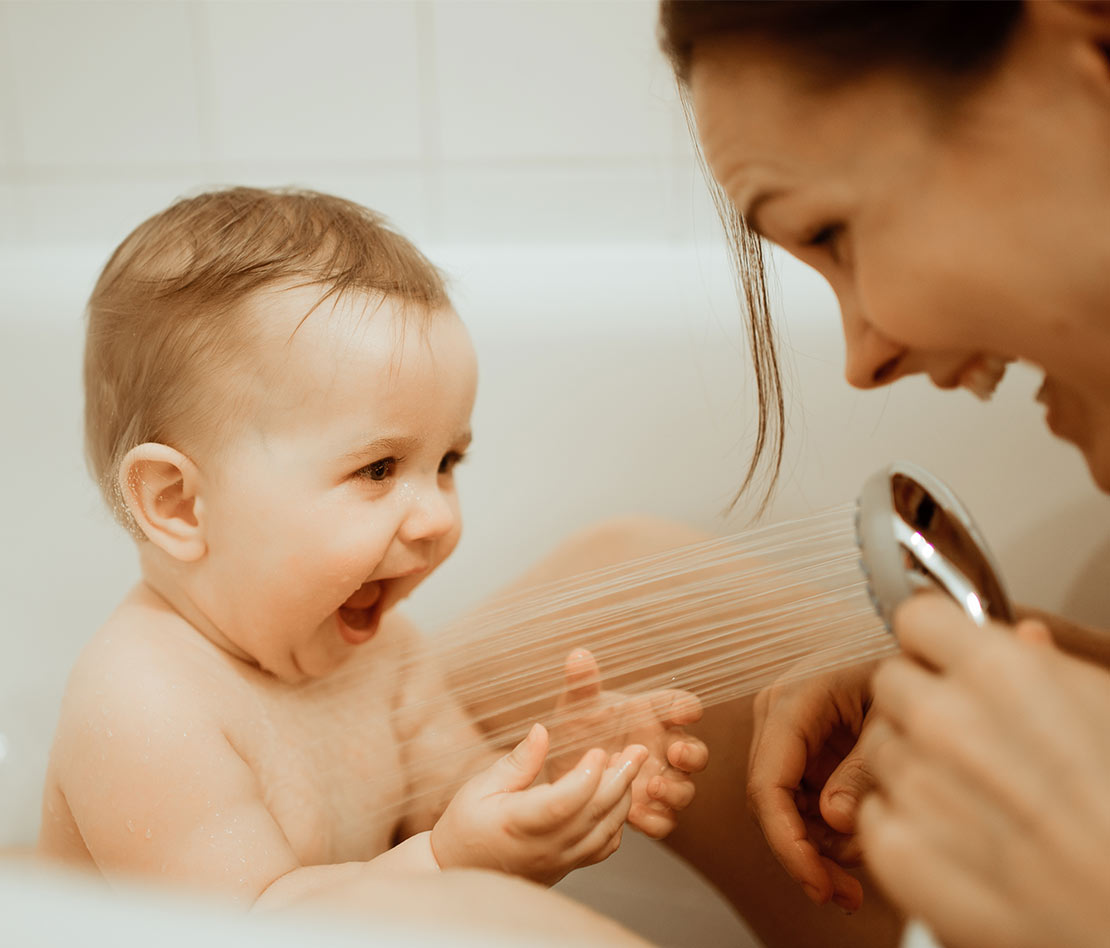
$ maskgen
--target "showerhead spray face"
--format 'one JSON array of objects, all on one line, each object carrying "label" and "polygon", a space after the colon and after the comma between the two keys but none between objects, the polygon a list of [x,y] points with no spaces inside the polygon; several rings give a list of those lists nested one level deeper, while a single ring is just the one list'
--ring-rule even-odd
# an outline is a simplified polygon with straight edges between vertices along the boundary
[{"label": "showerhead spray face", "polygon": [[860,553],[860,565],[867,579],[872,603],[889,630],[893,630],[892,617],[898,605],[918,590],[938,589],[950,595],[979,626],[990,619],[1013,623],[1013,613],[992,554],[968,511],[948,486],[927,471],[908,462],[895,462],[874,473],[863,485],[856,509],[856,538]]}]

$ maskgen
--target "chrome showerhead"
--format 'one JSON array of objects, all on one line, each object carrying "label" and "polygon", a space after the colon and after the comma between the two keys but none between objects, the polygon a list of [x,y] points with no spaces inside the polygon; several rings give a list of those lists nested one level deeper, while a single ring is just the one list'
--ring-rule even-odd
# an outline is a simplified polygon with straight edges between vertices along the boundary
[{"label": "chrome showerhead", "polygon": [[890,631],[895,608],[917,590],[938,588],[951,596],[978,625],[990,619],[1013,623],[1013,613],[992,554],[968,511],[948,486],[927,471],[908,462],[895,462],[874,473],[863,485],[856,508],[856,538],[873,605]]}]

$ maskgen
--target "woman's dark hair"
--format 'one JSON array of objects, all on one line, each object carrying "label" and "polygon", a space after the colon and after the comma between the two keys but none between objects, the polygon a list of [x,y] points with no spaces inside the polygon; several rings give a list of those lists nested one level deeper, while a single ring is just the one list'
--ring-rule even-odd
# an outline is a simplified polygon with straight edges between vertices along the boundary
[{"label": "woman's dark hair", "polygon": [[[761,39],[798,54],[798,58],[822,87],[845,83],[881,69],[893,69],[920,79],[926,87],[933,87],[941,101],[957,96],[990,71],[1006,48],[1022,15],[1022,0],[741,0],[662,0],[660,15],[660,43],[675,72],[686,114],[697,147],[687,86],[697,46],[704,41],[730,35]],[[734,503],[754,484],[765,463],[770,475],[757,512],[762,513],[770,501],[782,464],[785,429],[783,386],[766,286],[763,245],[700,161],[733,252],[734,275],[747,310],[747,325],[759,411],[756,438],[751,461]]]}]

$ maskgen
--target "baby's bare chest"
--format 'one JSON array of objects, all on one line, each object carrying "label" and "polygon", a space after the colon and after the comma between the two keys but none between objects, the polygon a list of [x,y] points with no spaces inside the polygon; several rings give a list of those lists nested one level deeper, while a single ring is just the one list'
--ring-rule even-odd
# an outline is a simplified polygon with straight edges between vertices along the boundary
[{"label": "baby's bare chest", "polygon": [[389,848],[402,813],[406,784],[400,747],[393,725],[392,695],[373,674],[363,679],[343,681],[339,687],[310,687],[298,690],[262,690],[256,697],[257,710],[249,727],[242,729],[245,755],[258,777],[261,797],[304,865],[369,859]]}]

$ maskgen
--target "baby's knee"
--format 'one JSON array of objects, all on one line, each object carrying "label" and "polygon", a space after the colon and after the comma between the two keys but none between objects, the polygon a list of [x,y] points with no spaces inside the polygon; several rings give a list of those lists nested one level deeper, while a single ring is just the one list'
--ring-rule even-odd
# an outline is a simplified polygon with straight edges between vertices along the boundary
[{"label": "baby's knee", "polygon": [[561,546],[561,553],[577,560],[583,570],[599,568],[663,552],[710,539],[710,534],[683,522],[647,515],[623,515],[604,519],[579,530],[566,539]]}]

